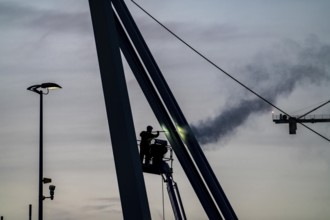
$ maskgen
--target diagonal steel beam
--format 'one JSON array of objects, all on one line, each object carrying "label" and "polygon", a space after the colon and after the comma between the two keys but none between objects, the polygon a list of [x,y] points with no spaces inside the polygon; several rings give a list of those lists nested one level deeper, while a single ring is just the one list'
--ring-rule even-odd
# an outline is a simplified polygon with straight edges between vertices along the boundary
[{"label": "diagonal steel beam", "polygon": [[148,76],[143,66],[120,23],[119,20],[116,20],[116,26],[120,36],[119,40],[121,49],[137,80],[147,100],[157,119],[162,126],[168,129],[165,134],[175,152],[176,155],[191,184],[197,195],[209,219],[222,219],[218,209],[208,191],[198,171],[178,133],[173,122]]},{"label": "diagonal steel beam", "polygon": [[185,131],[185,138],[183,138],[191,154],[212,194],[218,205],[225,219],[238,219],[222,188],[206,158],[202,150],[182,112],[163,76],[159,68],[145,42],[126,6],[122,0],[114,0],[113,2],[123,24],[135,47],[138,52],[150,75],[172,118],[179,127]]},{"label": "diagonal steel beam", "polygon": [[115,26],[112,6],[110,0],[89,0],[90,9],[94,32],[104,96],[109,128],[110,129],[112,145],[115,163],[120,196],[123,213],[124,220],[146,220],[151,219],[142,170],[138,154],[135,132],[128,94],[119,47],[117,32]]}]

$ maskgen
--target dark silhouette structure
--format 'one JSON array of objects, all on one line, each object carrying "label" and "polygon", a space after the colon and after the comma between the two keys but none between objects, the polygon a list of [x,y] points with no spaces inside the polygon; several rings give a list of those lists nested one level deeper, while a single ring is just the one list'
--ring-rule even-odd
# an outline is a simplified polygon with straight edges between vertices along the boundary
[{"label": "dark silhouette structure", "polygon": [[124,219],[141,220],[151,219],[143,176],[141,163],[136,145],[136,139],[126,83],[120,51],[121,50],[159,123],[165,132],[166,137],[173,149],[186,175],[209,219],[238,219],[221,186],[207,160],[185,117],[161,72],[149,49],[123,0],[89,0],[95,39],[106,107],[115,163]]},{"label": "dark silhouette structure", "polygon": [[157,167],[157,166],[161,166],[161,163],[163,160],[164,155],[166,154],[168,150],[167,147],[167,142],[165,141],[156,139],[154,143],[150,145],[150,155],[152,159],[152,164]]},{"label": "dark silhouette structure", "polygon": [[[161,175],[164,182],[165,182],[173,212],[176,220],[185,220],[187,219],[177,183],[174,181],[172,173],[173,173],[173,152],[171,146],[169,146],[165,140],[155,139],[154,142],[150,146],[150,155],[152,160],[152,164],[142,164],[143,172],[157,175]],[[165,158],[165,156],[168,151],[171,152]]]},{"label": "dark silhouette structure", "polygon": [[27,88],[27,90],[37,93],[40,97],[40,119],[39,124],[40,122],[39,131],[39,186],[38,207],[38,220],[42,220],[43,218],[43,198],[44,200],[43,191],[43,185],[44,183],[48,183],[50,179],[46,178],[43,178],[43,95],[47,95],[49,92],[49,90],[59,89],[63,88],[57,84],[48,82],[38,85],[34,85]]},{"label": "dark silhouette structure", "polygon": [[330,122],[330,115],[308,115],[312,112],[330,103],[330,100],[302,115],[297,116],[281,115],[283,114],[277,115],[273,115],[273,122],[276,124],[289,124],[289,134],[294,135],[292,134],[296,134],[297,127],[297,123],[301,123],[299,124],[306,123],[315,123],[326,122]]},{"label": "dark silhouette structure", "polygon": [[145,159],[145,163],[147,166],[150,162],[151,156],[150,151],[151,145],[151,141],[155,138],[159,136],[159,131],[157,131],[157,134],[152,134],[153,127],[149,125],[146,130],[147,131],[142,131],[140,134],[141,139],[140,146],[140,157],[141,163],[143,163],[143,159]]},{"label": "dark silhouette structure", "polygon": [[56,193],[54,193],[56,186],[55,185],[51,185],[49,186],[50,196],[46,197],[47,196],[43,196],[43,200],[48,198],[52,200],[54,199],[54,194]]},{"label": "dark silhouette structure", "polygon": [[32,220],[32,204],[29,204],[29,220]]}]

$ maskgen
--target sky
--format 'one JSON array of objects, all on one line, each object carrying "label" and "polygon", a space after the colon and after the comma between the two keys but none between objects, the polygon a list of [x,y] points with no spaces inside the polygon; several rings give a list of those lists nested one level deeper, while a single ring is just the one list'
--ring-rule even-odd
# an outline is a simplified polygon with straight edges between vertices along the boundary
[{"label": "sky", "polygon": [[[25,90],[29,86],[46,82],[58,83],[63,89],[50,92],[44,99],[44,176],[51,178],[56,186],[55,200],[44,200],[44,218],[57,220],[92,219],[122,219],[121,208],[107,119],[90,14],[88,0],[29,0],[0,0],[0,215],[7,219],[27,219],[29,203],[33,205],[33,219],[37,219],[38,187],[39,95]],[[330,149],[329,142],[299,124],[296,135],[288,135],[288,125],[277,125],[272,122],[272,112],[279,114],[278,110],[263,103],[255,96],[197,55],[153,21],[130,1],[125,1],[189,123],[193,128],[207,158],[239,219],[300,220],[330,220]],[[329,100],[330,72],[330,2],[326,0],[230,1],[216,0],[198,1],[159,1],[137,0],[136,2],[196,49],[234,77],[287,113],[296,115],[303,114]],[[161,129],[127,64],[123,61],[137,139],[140,132],[149,124],[156,130]],[[159,175],[144,174],[152,219],[173,219],[173,213]],[[188,219],[208,219],[178,161],[174,160],[174,179],[178,184]],[[329,139],[330,135],[329,123],[305,124]],[[330,115],[329,104],[312,113]],[[48,190],[46,185],[43,192],[47,195]]]}]

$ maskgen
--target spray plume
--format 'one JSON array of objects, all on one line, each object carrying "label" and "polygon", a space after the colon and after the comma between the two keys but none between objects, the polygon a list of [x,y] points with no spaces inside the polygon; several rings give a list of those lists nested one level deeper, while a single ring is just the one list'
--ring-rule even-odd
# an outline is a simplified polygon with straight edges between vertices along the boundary
[{"label": "spray plume", "polygon": [[[244,73],[252,79],[250,85],[258,85],[259,94],[274,104],[278,98],[285,95],[289,95],[297,85],[304,83],[311,83],[315,84],[320,83],[324,80],[330,80],[330,46],[319,43],[317,37],[312,37],[307,40],[307,44],[303,47],[298,44],[291,41],[285,42],[283,47],[279,50],[274,51],[268,55],[264,54],[257,59],[258,61],[253,64],[247,66],[243,69]],[[228,105],[225,110],[214,117],[203,120],[191,127],[201,144],[215,143],[235,133],[236,129],[245,123],[251,115],[264,113],[271,110],[271,106],[259,98],[250,96],[250,99],[241,99],[236,104]]]}]

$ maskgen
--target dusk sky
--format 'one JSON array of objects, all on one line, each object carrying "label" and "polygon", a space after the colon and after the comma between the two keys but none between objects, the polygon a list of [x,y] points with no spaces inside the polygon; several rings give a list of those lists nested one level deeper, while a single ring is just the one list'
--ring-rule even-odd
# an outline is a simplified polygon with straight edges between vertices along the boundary
[{"label": "dusk sky", "polygon": [[[56,188],[54,201],[44,199],[44,219],[59,220],[116,220],[123,219],[118,188],[91,19],[88,0],[0,0],[0,215],[9,220],[27,219],[29,203],[33,205],[33,219],[37,219],[38,197],[39,107],[39,98],[37,94],[27,91],[27,87],[45,82],[59,83],[64,89],[50,92],[44,99],[44,177],[51,177]],[[162,72],[188,121],[195,130],[205,154],[239,219],[248,220],[330,220],[330,143],[299,124],[296,135],[289,135],[288,125],[277,125],[272,122],[272,112],[279,114],[278,110],[262,102],[255,96],[197,55],[156,23],[130,1],[125,1]],[[222,0],[192,1],[137,0],[136,2],[174,32],[216,64],[256,92],[290,114],[297,115],[305,113],[330,99],[330,0],[226,1]],[[151,124],[156,131],[161,129],[140,88],[124,59],[123,60],[137,140],[140,132]],[[156,175],[144,174],[152,220],[174,219],[167,193],[164,186],[165,212],[163,214],[162,191],[162,178]],[[174,179],[178,184],[188,220],[208,219],[178,161],[174,160]],[[314,123],[307,126],[330,139],[330,123]],[[312,113],[330,116],[330,103]],[[48,186],[44,186],[44,194],[48,196]]]}]

